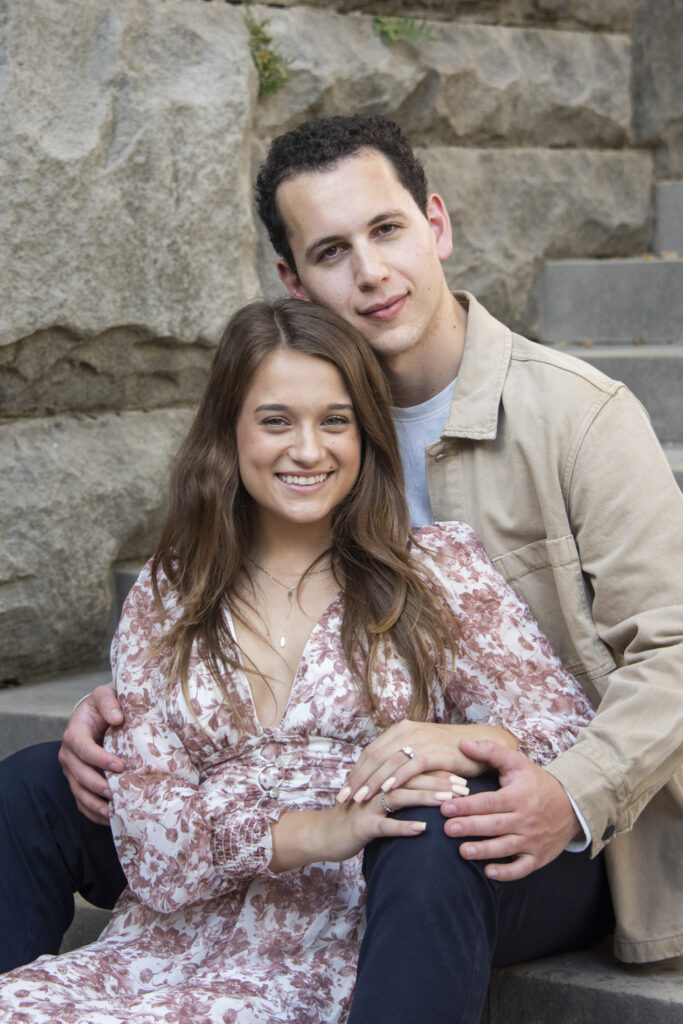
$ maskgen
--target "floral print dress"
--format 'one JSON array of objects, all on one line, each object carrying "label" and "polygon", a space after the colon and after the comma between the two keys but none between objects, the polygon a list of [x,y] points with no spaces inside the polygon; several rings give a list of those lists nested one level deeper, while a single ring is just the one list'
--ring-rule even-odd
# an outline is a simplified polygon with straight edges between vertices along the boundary
[{"label": "floral print dress", "polygon": [[[0,978],[0,1021],[72,1024],[208,1024],[213,1022],[310,1024],[343,1022],[350,1007],[363,924],[364,888],[360,855],[341,864],[321,863],[276,875],[270,871],[270,826],[283,811],[330,807],[351,766],[378,731],[346,663],[340,641],[343,595],[337,595],[312,631],[299,664],[284,717],[277,728],[264,728],[257,719],[246,678],[238,673],[228,683],[244,712],[243,735],[204,664],[195,658],[190,667],[191,711],[177,690],[167,698],[163,656],[150,654],[150,642],[161,630],[153,603],[148,565],[129,594],[112,648],[112,663],[126,723],[107,738],[107,747],[125,760],[126,771],[108,779],[113,792],[112,828],[128,884],[98,942],[60,957],[43,957]],[[446,589],[461,632],[457,661],[444,689],[434,686],[429,719],[442,722],[487,722],[509,728],[521,741],[521,750],[537,763],[546,763],[571,744],[593,713],[577,683],[562,667],[524,604],[492,567],[472,530],[463,524],[451,523],[420,528],[415,556],[429,567]],[[410,682],[402,662],[390,655],[378,687],[383,711],[390,721],[405,718],[410,702]],[[177,596],[166,583],[164,601],[171,619],[179,614]]]}]

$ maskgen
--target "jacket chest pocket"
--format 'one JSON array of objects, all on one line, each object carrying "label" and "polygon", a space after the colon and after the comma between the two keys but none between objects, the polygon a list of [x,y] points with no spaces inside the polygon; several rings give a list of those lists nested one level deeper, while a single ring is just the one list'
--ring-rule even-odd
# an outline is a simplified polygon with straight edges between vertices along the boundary
[{"label": "jacket chest pocket", "polygon": [[582,573],[580,559],[573,537],[569,534],[555,539],[544,538],[493,558],[494,565],[526,602],[567,669],[580,680],[593,704],[597,706],[601,696],[593,682],[613,670],[616,665],[611,650],[599,637],[594,624],[591,611],[591,592]]}]

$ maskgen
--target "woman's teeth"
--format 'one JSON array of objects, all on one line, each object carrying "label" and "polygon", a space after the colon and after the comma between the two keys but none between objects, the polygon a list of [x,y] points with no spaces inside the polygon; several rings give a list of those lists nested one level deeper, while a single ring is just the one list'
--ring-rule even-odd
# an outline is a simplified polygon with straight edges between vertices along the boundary
[{"label": "woman's teeth", "polygon": [[278,474],[279,478],[284,482],[288,484],[299,485],[303,486],[316,484],[324,481],[328,474],[324,473],[313,476],[303,476],[288,474]]}]

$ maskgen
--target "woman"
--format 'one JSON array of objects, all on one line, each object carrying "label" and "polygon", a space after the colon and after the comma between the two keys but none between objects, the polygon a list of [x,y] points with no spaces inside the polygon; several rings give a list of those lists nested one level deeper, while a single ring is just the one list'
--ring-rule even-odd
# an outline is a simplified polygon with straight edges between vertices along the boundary
[{"label": "woman", "polygon": [[[206,392],[174,467],[168,518],[158,550],[129,595],[111,653],[126,724],[107,739],[127,769],[109,780],[113,793],[112,827],[129,885],[98,943],[56,959],[42,958],[3,977],[0,1008],[11,1008],[13,1021],[107,1022],[341,1022],[348,1013],[363,922],[360,850],[376,836],[397,836],[416,843],[425,823],[386,816],[399,808],[439,804],[464,783],[450,772],[481,770],[457,751],[457,737],[496,738],[542,763],[570,744],[592,713],[576,682],[563,670],[526,608],[487,561],[473,533],[460,523],[410,530],[385,382],[373,355],[359,336],[333,314],[310,304],[287,301],[249,305],[231,319],[217,350]],[[345,778],[363,749],[392,723],[411,717],[453,729],[452,760],[438,773],[414,776],[398,788],[388,779],[381,794],[347,796]]]}]

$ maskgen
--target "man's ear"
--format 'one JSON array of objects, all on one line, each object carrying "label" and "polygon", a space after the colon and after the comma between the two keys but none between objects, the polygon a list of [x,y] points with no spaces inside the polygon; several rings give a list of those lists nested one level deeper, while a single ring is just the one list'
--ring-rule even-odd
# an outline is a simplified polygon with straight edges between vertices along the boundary
[{"label": "man's ear", "polygon": [[309,297],[303,285],[295,271],[289,265],[284,259],[279,259],[277,263],[277,269],[280,278],[290,295],[294,298],[306,301],[310,301]]},{"label": "man's ear", "polygon": [[435,236],[436,242],[437,254],[440,260],[446,260],[451,254],[453,249],[452,230],[450,219],[444,200],[435,193],[429,196],[427,204],[427,217],[431,228]]}]

